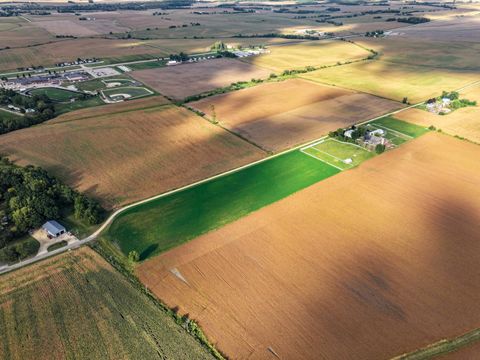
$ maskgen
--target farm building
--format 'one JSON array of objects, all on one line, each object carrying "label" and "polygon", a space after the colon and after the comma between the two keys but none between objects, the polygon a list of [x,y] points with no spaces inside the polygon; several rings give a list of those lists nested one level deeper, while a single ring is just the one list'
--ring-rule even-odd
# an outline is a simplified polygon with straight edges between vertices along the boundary
[{"label": "farm building", "polygon": [[57,237],[65,233],[66,233],[66,228],[54,220],[50,220],[45,223],[42,227],[50,236]]}]

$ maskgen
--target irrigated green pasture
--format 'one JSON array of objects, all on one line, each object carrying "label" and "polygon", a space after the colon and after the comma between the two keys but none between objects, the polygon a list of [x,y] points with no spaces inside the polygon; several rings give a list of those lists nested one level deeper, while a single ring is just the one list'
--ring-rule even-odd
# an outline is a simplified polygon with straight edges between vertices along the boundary
[{"label": "irrigated green pasture", "polygon": [[86,247],[74,252],[64,254],[32,266],[1,277],[0,284],[0,358],[12,360],[35,359],[39,360],[66,359],[212,359],[209,353],[165,312],[149,298],[138,290],[96,253]]},{"label": "irrigated green pasture", "polygon": [[107,238],[117,243],[126,255],[133,250],[139,253],[142,261],[209,231],[220,227],[264,206],[272,203],[339,172],[336,168],[305,155],[299,151],[293,151],[230,174],[132,208],[124,212],[111,224],[106,233]]}]

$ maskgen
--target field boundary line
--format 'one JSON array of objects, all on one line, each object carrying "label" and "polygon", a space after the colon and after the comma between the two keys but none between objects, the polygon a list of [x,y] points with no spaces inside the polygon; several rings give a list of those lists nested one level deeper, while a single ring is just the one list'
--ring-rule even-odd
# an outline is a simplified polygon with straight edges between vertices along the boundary
[{"label": "field boundary line", "polygon": [[[328,162],[325,160],[319,158],[312,154],[310,154],[304,151],[305,150],[301,150],[299,151],[306,155],[316,159],[318,161],[324,162],[325,163],[331,166],[336,168],[341,171],[343,171],[345,170],[341,168]],[[325,153],[323,154],[325,154],[332,157],[336,158],[338,161],[339,159],[329,154]],[[319,151],[323,153],[323,152],[317,149],[315,150]]]},{"label": "field boundary line", "polygon": [[314,146],[315,147],[311,147],[311,148],[317,150],[315,151],[319,151],[319,152],[329,156],[341,162],[343,162],[343,160],[325,151],[319,149]]}]

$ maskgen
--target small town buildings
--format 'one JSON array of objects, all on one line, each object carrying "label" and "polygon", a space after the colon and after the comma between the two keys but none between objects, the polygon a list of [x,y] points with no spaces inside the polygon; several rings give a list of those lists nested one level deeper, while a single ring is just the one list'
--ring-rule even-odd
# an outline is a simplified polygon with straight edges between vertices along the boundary
[{"label": "small town buildings", "polygon": [[48,220],[43,226],[42,224],[42,229],[46,231],[48,235],[49,235],[56,238],[65,233],[66,233],[66,228],[54,220]]}]

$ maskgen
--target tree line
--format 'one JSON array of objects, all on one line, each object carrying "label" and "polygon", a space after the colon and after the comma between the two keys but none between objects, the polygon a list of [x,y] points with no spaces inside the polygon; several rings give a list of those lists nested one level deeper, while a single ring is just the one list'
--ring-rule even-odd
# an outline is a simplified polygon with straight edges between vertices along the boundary
[{"label": "tree line", "polygon": [[[12,105],[20,108],[20,112],[26,115],[15,118],[8,117],[6,118],[0,118],[0,135],[8,132],[38,124],[54,117],[55,115],[55,108],[51,99],[47,96],[43,94],[38,95],[34,95],[30,97],[19,94],[12,90],[0,89],[0,106],[5,106]],[[34,111],[30,113],[25,113],[29,109]]]},{"label": "tree line", "polygon": [[89,225],[100,223],[104,217],[104,210],[96,201],[63,184],[49,174],[42,168],[33,166],[19,167],[5,158],[0,158],[0,247],[4,256],[7,250],[13,257],[16,253],[6,249],[17,239],[27,234],[29,230],[40,227],[46,220],[59,219],[68,211],[73,211],[75,218]]}]

